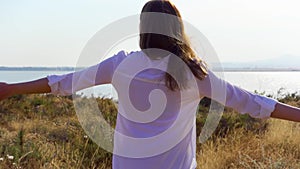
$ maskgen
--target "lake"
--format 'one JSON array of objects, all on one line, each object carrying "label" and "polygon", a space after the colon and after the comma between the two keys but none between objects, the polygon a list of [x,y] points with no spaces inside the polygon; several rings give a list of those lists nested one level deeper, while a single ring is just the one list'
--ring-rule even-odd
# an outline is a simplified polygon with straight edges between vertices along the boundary
[{"label": "lake", "polygon": [[[290,72],[224,72],[224,78],[229,82],[245,89],[252,92],[254,91],[263,92],[277,96],[277,92],[281,89],[283,92],[287,92],[292,93],[296,92],[300,93],[300,71],[292,71]],[[26,81],[33,80],[44,77],[48,75],[55,74],[64,74],[69,72],[63,71],[0,71],[0,81],[2,82],[13,83]],[[81,91],[78,93],[84,93],[85,95],[89,95],[93,94],[96,96],[110,96],[111,94],[116,98],[116,93],[111,85],[101,85],[93,88]]]}]

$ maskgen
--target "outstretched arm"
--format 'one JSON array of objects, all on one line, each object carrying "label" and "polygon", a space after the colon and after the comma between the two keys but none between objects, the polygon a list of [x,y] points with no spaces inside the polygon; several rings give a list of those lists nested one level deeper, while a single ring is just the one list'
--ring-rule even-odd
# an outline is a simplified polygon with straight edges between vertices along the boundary
[{"label": "outstretched arm", "polygon": [[198,86],[200,95],[208,97],[215,100],[224,105],[230,107],[243,114],[246,113],[255,118],[259,118],[266,119],[270,117],[275,118],[293,121],[300,122],[300,108],[293,107],[279,102],[275,99],[269,98],[252,93],[233,85],[220,78],[216,76],[213,72],[209,71],[209,75],[203,80],[198,80]]},{"label": "outstretched arm", "polygon": [[18,94],[26,94],[43,93],[47,93],[51,92],[51,90],[48,84],[48,82],[47,78],[43,78],[37,80],[28,82],[11,84],[4,83],[0,83],[0,100],[2,100],[11,96]]},{"label": "outstretched arm", "polygon": [[110,83],[112,78],[115,67],[126,57],[126,52],[122,51],[117,54],[105,60],[98,64],[79,71],[62,75],[53,75],[37,80],[29,82],[19,83],[14,84],[0,83],[0,100],[2,100],[16,94],[23,94],[46,93],[50,93],[58,95],[70,95],[80,90],[97,85]]},{"label": "outstretched arm", "polygon": [[289,105],[281,103],[277,103],[275,107],[275,110],[272,112],[271,117],[281,119],[293,121],[298,122],[300,122],[300,108],[293,107]]}]

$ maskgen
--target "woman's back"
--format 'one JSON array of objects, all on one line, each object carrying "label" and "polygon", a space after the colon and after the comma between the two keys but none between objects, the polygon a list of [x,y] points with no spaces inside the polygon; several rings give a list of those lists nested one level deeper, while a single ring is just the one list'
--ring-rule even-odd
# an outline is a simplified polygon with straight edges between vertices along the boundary
[{"label": "woman's back", "polygon": [[198,88],[183,90],[172,91],[166,87],[164,80],[169,58],[169,56],[154,60],[149,59],[142,51],[131,53],[115,64],[116,68],[112,79],[112,83],[118,93],[119,102],[117,123],[114,143],[115,149],[113,164],[114,169],[125,168],[137,169],[144,168],[153,168],[153,164],[159,169],[164,169],[168,168],[173,169],[184,169],[195,168],[195,143],[196,139],[195,126],[195,114],[200,98],[198,95]]}]

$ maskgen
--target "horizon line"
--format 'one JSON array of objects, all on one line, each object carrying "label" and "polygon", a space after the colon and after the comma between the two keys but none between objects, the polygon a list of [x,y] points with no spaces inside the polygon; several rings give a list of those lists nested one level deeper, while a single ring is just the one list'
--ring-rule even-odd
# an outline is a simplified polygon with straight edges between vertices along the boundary
[{"label": "horizon line", "polygon": [[[294,68],[274,67],[273,68],[267,67],[257,67],[253,68],[249,67],[238,67],[240,68],[232,67],[212,67],[211,70],[213,71],[220,72],[224,71],[225,72],[243,72],[241,71],[250,72],[279,72],[290,71],[288,72],[295,71],[300,71],[300,68]],[[63,66],[55,66],[57,67],[51,66],[47,67],[43,66],[0,66],[0,71],[72,71],[87,68],[85,67],[81,67]]]}]

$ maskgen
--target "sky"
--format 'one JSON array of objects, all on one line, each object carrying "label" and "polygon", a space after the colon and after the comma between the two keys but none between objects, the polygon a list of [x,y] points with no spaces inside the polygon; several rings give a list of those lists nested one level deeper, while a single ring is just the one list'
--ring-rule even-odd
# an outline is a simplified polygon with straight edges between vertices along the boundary
[{"label": "sky", "polygon": [[[104,27],[115,21],[128,16],[139,14],[146,0],[43,0],[28,0],[24,1],[10,0],[8,1],[0,0],[0,66],[75,66],[82,50],[92,36]],[[197,28],[210,42],[216,51],[221,62],[246,62],[260,60],[271,60],[283,56],[300,56],[300,12],[298,9],[300,5],[300,0],[188,0],[171,0],[180,11],[183,19]],[[117,49],[134,50],[138,50],[137,37],[129,39],[125,42],[119,45],[112,53],[117,53]]]}]

